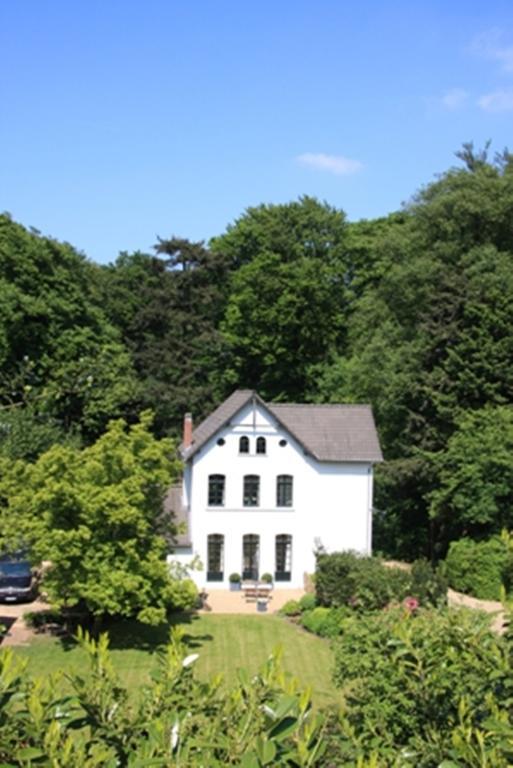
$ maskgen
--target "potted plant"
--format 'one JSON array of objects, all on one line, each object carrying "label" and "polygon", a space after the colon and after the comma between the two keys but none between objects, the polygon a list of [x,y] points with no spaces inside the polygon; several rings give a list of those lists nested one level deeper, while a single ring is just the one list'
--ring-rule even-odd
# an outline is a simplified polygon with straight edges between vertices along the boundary
[{"label": "potted plant", "polygon": [[239,573],[232,573],[229,577],[230,590],[235,591],[240,590],[241,586],[241,577]]},{"label": "potted plant", "polygon": [[268,584],[272,584],[273,582],[273,577],[271,573],[265,573],[261,576],[260,581],[263,583]]}]

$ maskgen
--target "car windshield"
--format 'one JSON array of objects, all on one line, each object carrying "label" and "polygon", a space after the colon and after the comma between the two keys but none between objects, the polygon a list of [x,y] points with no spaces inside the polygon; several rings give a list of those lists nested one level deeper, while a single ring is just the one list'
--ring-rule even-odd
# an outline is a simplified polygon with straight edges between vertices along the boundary
[{"label": "car windshield", "polygon": [[30,564],[26,561],[15,561],[11,562],[0,562],[0,575],[7,576],[27,576],[30,572]]}]

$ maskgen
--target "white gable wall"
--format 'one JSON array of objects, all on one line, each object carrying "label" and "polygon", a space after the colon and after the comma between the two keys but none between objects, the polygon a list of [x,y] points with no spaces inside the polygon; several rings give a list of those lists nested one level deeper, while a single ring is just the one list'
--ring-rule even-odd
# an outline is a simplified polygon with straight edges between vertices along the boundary
[{"label": "white gable wall", "polygon": [[[372,506],[372,466],[365,463],[322,463],[305,454],[303,449],[276,421],[268,411],[257,404],[247,406],[234,417],[230,425],[222,429],[198,451],[188,463],[184,477],[184,502],[190,504],[190,521],[193,550],[203,564],[203,570],[192,574],[200,588],[227,588],[229,574],[242,571],[242,540],[244,534],[257,534],[260,538],[259,574],[275,572],[275,537],[280,534],[292,535],[292,580],[277,584],[280,588],[304,586],[304,573],[312,573],[315,569],[314,549],[321,544],[329,551],[352,549],[364,553],[370,553],[370,510]],[[206,582],[208,534],[222,534],[224,538],[224,582]],[[208,507],[208,479],[211,474],[225,475],[225,502],[223,507]],[[283,474],[293,476],[293,507],[276,507],[276,477]],[[258,475],[260,479],[259,507],[243,507],[243,477],[248,474]],[[250,454],[239,454],[239,438],[244,434],[250,439]],[[256,454],[256,438],[265,437],[267,451],[265,455]],[[280,439],[287,439],[287,446],[279,446]],[[219,438],[226,440],[223,446],[216,444]],[[177,558],[183,561],[190,557],[184,555]]]}]

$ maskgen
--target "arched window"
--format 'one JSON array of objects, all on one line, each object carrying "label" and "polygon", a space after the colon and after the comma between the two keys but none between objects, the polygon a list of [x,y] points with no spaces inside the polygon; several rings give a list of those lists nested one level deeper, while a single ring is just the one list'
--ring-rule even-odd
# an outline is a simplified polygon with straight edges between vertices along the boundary
[{"label": "arched window", "polygon": [[263,437],[258,437],[256,441],[256,453],[259,454],[266,454],[266,439]]},{"label": "arched window", "polygon": [[259,493],[260,477],[256,475],[245,475],[243,479],[243,506],[250,507],[259,506]]},{"label": "arched window", "polygon": [[293,477],[289,475],[277,475],[276,498],[276,503],[278,507],[291,507],[293,502]]},{"label": "arched window", "polygon": [[207,538],[207,581],[223,581],[224,573],[224,536],[220,534],[209,534]]},{"label": "arched window", "polygon": [[242,579],[245,580],[258,580],[259,574],[259,536],[255,534],[246,534],[243,536]]},{"label": "arched window", "polygon": [[239,453],[244,454],[250,453],[249,452],[249,438],[246,436],[241,436],[239,442]]},{"label": "arched window", "polygon": [[292,536],[288,534],[280,534],[276,536],[275,545],[275,581],[291,581],[292,540]]},{"label": "arched window", "polygon": [[208,506],[224,506],[225,488],[225,475],[214,474],[209,476],[208,481]]}]

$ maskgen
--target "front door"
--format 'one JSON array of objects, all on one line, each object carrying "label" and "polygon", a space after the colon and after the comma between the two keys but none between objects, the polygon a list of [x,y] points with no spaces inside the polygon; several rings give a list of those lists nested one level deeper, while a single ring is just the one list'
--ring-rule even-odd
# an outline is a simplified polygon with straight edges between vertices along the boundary
[{"label": "front door", "polygon": [[247,534],[243,536],[242,578],[244,580],[258,580],[259,574],[259,536],[254,534]]}]

